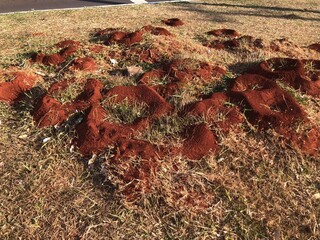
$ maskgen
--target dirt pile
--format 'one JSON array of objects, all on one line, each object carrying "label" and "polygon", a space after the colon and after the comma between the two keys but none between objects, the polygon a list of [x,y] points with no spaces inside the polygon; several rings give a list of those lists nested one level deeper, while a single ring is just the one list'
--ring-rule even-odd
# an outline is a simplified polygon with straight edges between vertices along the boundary
[{"label": "dirt pile", "polygon": [[68,87],[72,82],[77,81],[74,79],[69,80],[65,80],[55,83],[49,88],[48,92],[44,94],[38,99],[34,109],[32,113],[34,120],[39,128],[44,127],[57,125],[62,123],[67,120],[69,116],[77,111],[81,111],[87,109],[90,105],[99,101],[102,97],[100,92],[103,86],[101,82],[92,78],[87,80],[83,90],[74,100],[65,103],[61,103],[57,98],[59,94],[63,94],[63,93]]},{"label": "dirt pile", "polygon": [[309,44],[308,48],[312,49],[318,52],[320,52],[320,43],[315,43],[310,45]]},{"label": "dirt pile", "polygon": [[204,46],[215,49],[219,50],[236,51],[255,52],[258,50],[262,50],[268,52],[276,52],[284,54],[289,57],[294,58],[317,58],[316,50],[319,52],[319,44],[317,43],[311,45],[307,47],[303,47],[299,46],[286,38],[277,39],[270,41],[266,41],[260,38],[256,38],[252,36],[248,35],[242,35],[238,32],[232,29],[215,29],[207,32],[202,43]]},{"label": "dirt pile", "polygon": [[[217,65],[189,58],[181,58],[173,57],[164,61],[163,53],[157,48],[141,43],[145,34],[160,35],[156,40],[172,39],[173,34],[164,28],[147,25],[136,31],[132,32],[111,28],[99,30],[93,36],[104,43],[95,43],[91,50],[104,56],[104,60],[116,63],[107,65],[113,71],[117,71],[117,65],[124,65],[129,73],[127,77],[134,81],[130,86],[118,85],[111,87],[99,80],[88,77],[84,79],[69,78],[63,79],[57,78],[45,92],[37,100],[32,113],[36,125],[41,128],[58,125],[69,124],[74,126],[77,136],[72,140],[79,152],[86,157],[97,156],[107,151],[111,153],[108,159],[113,164],[109,171],[122,182],[122,192],[133,199],[136,194],[149,191],[152,186],[152,178],[157,171],[161,158],[181,156],[191,160],[198,160],[211,154],[218,154],[221,137],[245,129],[261,132],[272,128],[285,142],[307,154],[317,154],[320,147],[320,130],[311,124],[306,113],[294,97],[278,85],[279,80],[302,92],[318,98],[320,93],[320,60],[292,58],[273,58],[258,64],[247,72],[233,79],[218,92],[212,88],[228,71]],[[72,40],[66,40],[54,45],[55,54],[36,53],[32,58],[33,62],[49,65],[58,65],[64,63],[71,55],[75,58],[65,66],[66,70],[77,70],[91,72],[99,70],[91,52],[89,56],[74,57],[80,48],[80,43]],[[206,33],[212,38],[204,44],[210,48],[231,50],[241,48],[243,43],[253,49],[269,48],[276,52],[294,46],[286,40],[277,40],[266,46],[262,40],[249,36],[243,36],[233,29],[217,29]],[[34,75],[16,71],[9,74],[8,81],[0,83],[0,101],[16,103],[24,93],[34,87],[37,79]],[[172,117],[181,120],[182,124],[174,132],[178,140],[178,146],[167,142],[156,145],[148,138],[141,137],[145,132],[153,130],[154,125],[161,125],[161,120]],[[125,103],[132,109],[136,108],[139,114],[133,116],[130,121],[116,121],[110,106],[125,110]],[[190,86],[196,86],[193,90],[200,93],[187,104],[175,104],[172,100],[180,90],[190,91]],[[183,24],[180,19],[166,19],[164,23],[171,26],[179,26]],[[210,92],[204,96],[198,89],[198,87],[210,87]],[[302,123],[306,124],[305,131],[301,131],[297,126]],[[116,50],[108,45],[121,44],[120,49]],[[143,106],[143,110],[139,109],[136,105]],[[317,45],[309,47],[317,50]]]},{"label": "dirt pile", "polygon": [[160,117],[171,112],[173,108],[170,104],[166,102],[164,98],[159,95],[154,89],[145,85],[140,85],[136,86],[117,86],[113,88],[107,92],[106,97],[111,98],[113,102],[120,102],[125,100],[136,102],[141,102],[145,103],[148,107],[148,111],[150,112],[150,118],[153,119]]},{"label": "dirt pile", "polygon": [[212,35],[218,37],[227,37],[232,38],[238,37],[242,36],[236,31],[232,29],[215,29],[217,30],[213,30],[206,33],[209,35]]},{"label": "dirt pile", "polygon": [[10,81],[8,82],[1,82],[0,85],[0,101],[7,102],[11,104],[12,104],[19,100],[24,94],[26,92],[33,88],[36,83],[38,77],[33,74],[31,74],[21,71],[14,71],[16,72],[11,72],[5,73],[6,77],[10,79]]},{"label": "dirt pile", "polygon": [[231,128],[238,126],[244,122],[244,117],[243,117],[239,107],[231,103],[231,99],[228,95],[228,93],[213,93],[210,97],[190,104],[186,106],[180,114],[183,116],[201,116],[205,118],[208,123],[213,124],[215,128],[224,133],[227,134]]},{"label": "dirt pile", "polygon": [[122,31],[118,29],[109,28],[97,31],[94,35],[98,40],[103,40],[106,45],[119,44],[125,45],[125,46],[129,47],[135,44],[136,44],[140,43],[143,39],[143,35],[148,32],[149,33],[153,35],[157,35],[172,36],[172,35],[167,29],[160,27],[154,27],[150,25],[148,25],[143,27],[139,30],[133,32],[123,31]]},{"label": "dirt pile", "polygon": [[167,29],[160,27],[154,27],[150,25],[147,25],[142,28],[143,31],[151,33],[153,35],[157,35],[155,36],[162,35],[167,36],[171,36],[174,35],[167,30]]},{"label": "dirt pile", "polygon": [[86,71],[95,71],[97,70],[97,66],[94,59],[90,57],[86,57],[82,58],[79,58],[74,60],[72,64],[72,67],[77,70]]},{"label": "dirt pile", "polygon": [[163,23],[169,26],[175,27],[184,25],[184,22],[178,18],[172,18],[168,19],[162,20]]},{"label": "dirt pile", "polygon": [[207,32],[207,35],[212,36],[214,38],[204,42],[203,45],[212,48],[220,50],[226,49],[230,50],[234,50],[239,48],[242,46],[248,46],[251,48],[263,48],[264,46],[263,40],[258,38],[256,39],[251,36],[246,35],[242,36],[241,34],[234,30],[230,29],[217,29]]},{"label": "dirt pile", "polygon": [[283,90],[273,81],[259,75],[245,74],[236,79],[231,89],[231,93],[235,99],[239,99],[244,104],[246,109],[249,109],[246,115],[248,119],[253,125],[257,125],[263,128],[266,127],[272,127],[281,128],[295,123],[299,121],[306,121],[306,114],[299,105],[297,101],[288,93]]},{"label": "dirt pile", "polygon": [[218,150],[218,146],[216,137],[214,134],[206,124],[201,124],[199,125],[191,126],[186,129],[185,138],[186,138],[181,149],[178,149],[181,151],[182,155],[190,159],[194,159],[196,160],[208,155],[210,151],[214,154]]},{"label": "dirt pile", "polygon": [[79,42],[72,40],[66,40],[55,44],[56,49],[57,48],[62,49],[56,53],[50,54],[44,54],[43,52],[39,51],[38,53],[34,53],[31,58],[31,61],[35,63],[41,63],[45,65],[50,65],[54,66],[59,65],[66,61],[66,59],[70,56],[71,56],[78,50],[80,46],[80,42]]},{"label": "dirt pile", "polygon": [[280,80],[286,83],[294,88],[299,90],[307,94],[314,96],[320,96],[320,60],[303,60],[287,58],[274,58],[260,63],[258,66],[251,70],[251,72],[261,75],[274,80]]},{"label": "dirt pile", "polygon": [[[140,84],[151,85],[160,93],[164,96],[172,95],[176,91],[192,80],[197,79],[204,83],[217,79],[224,75],[226,72],[224,69],[218,66],[211,65],[205,62],[196,61],[192,59],[175,59],[168,64],[158,69],[154,69],[143,74],[139,81]],[[166,84],[157,84],[157,80],[158,81],[162,79],[166,79]]]}]

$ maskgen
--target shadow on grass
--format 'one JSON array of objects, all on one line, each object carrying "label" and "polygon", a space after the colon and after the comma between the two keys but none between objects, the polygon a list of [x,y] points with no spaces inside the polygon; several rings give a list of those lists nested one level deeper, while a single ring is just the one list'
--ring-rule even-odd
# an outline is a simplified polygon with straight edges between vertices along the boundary
[{"label": "shadow on grass", "polygon": [[[216,22],[228,22],[235,21],[230,19],[227,17],[235,16],[239,17],[244,16],[262,17],[266,18],[285,19],[311,21],[320,21],[320,18],[314,17],[304,17],[297,14],[300,13],[313,13],[318,14],[320,11],[314,10],[309,10],[289,8],[273,7],[262,6],[254,5],[246,5],[228,4],[206,3],[186,2],[181,3],[174,3],[181,8],[179,10],[202,13],[210,20]],[[231,9],[226,11],[218,11],[215,7],[228,7]],[[249,10],[232,10],[232,8],[243,8]],[[212,6],[212,9],[203,9],[207,6]]]},{"label": "shadow on grass", "polygon": [[235,7],[251,9],[269,10],[274,11],[281,11],[281,12],[285,11],[296,12],[313,13],[320,14],[320,12],[319,10],[307,9],[300,9],[284,7],[280,7],[272,6],[274,7],[255,5],[245,5],[235,4],[217,3],[195,3],[193,4],[202,5],[214,6],[229,7]]}]

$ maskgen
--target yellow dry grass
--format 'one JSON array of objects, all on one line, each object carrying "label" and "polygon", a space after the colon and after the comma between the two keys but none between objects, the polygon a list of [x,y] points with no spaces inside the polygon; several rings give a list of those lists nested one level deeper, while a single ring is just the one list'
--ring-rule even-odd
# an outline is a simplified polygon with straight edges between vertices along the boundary
[{"label": "yellow dry grass", "polygon": [[[218,156],[209,157],[198,162],[189,162],[184,159],[163,159],[151,192],[144,195],[136,203],[129,203],[114,191],[101,175],[100,167],[88,168],[86,159],[69,150],[72,133],[58,133],[52,129],[39,129],[35,126],[29,113],[31,106],[27,103],[22,106],[12,108],[0,102],[0,239],[273,239],[320,239],[320,162],[318,157],[307,156],[281,142],[277,133],[270,131],[262,133],[244,131],[219,136],[221,151]],[[242,33],[269,40],[286,37],[302,47],[319,41],[320,17],[320,2],[315,0],[290,1],[286,0],[262,2],[257,0],[212,0],[186,3],[126,6],[77,10],[0,15],[0,67],[6,69],[13,65],[21,68],[50,74],[53,70],[30,65],[24,54],[46,48],[64,39],[74,39],[88,45],[89,35],[97,28],[119,27],[134,30],[148,24],[162,26],[161,19],[177,17],[186,22],[184,26],[170,29],[175,35],[174,43],[154,37],[152,42],[165,50],[172,50],[173,46],[181,46],[175,56],[195,58],[221,64],[236,74],[248,65],[267,58],[287,55],[283,53],[265,52],[241,52],[236,54],[208,49],[200,44],[200,38],[209,30],[220,28],[232,28]],[[312,122],[319,126],[320,115],[320,100],[303,95],[291,89],[309,115]],[[131,84],[131,80],[113,77],[106,73],[111,67],[100,59],[99,64],[101,71],[92,75],[110,84]],[[309,52],[296,52],[305,58],[312,54],[312,58],[320,59],[320,55]],[[98,157],[97,164],[108,160],[107,152]],[[88,78],[91,74],[75,73],[76,78]],[[178,122],[172,122],[173,133],[180,127]],[[161,136],[153,135],[149,138],[162,142]],[[190,205],[189,196],[195,198],[195,203]],[[48,143],[42,141],[50,136]],[[179,142],[179,138],[169,140]],[[180,97],[192,98],[188,95]]]}]

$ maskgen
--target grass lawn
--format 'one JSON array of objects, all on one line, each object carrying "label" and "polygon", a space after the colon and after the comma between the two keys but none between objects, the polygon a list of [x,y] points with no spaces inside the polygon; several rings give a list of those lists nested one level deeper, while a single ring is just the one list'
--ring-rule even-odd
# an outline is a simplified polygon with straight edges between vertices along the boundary
[{"label": "grass lawn", "polygon": [[[203,96],[227,88],[228,83],[248,69],[262,61],[275,57],[320,60],[320,53],[306,48],[311,44],[320,42],[320,4],[318,0],[281,1],[235,0],[201,0],[188,2],[139,5],[23,13],[0,15],[0,83],[9,80],[8,72],[20,70],[37,75],[37,85],[20,103],[10,106],[0,100],[0,239],[320,239],[320,149],[308,154],[284,140],[279,132],[273,128],[261,130],[246,119],[242,127],[231,129],[227,134],[203,118],[183,118],[178,114],[188,104],[201,100]],[[139,66],[144,72],[161,67],[160,63],[144,62],[131,55],[130,48],[119,44],[104,45],[102,41],[93,36],[99,29],[116,28],[125,31],[135,31],[147,25],[163,27],[172,32],[171,36],[156,36],[146,32],[142,41],[135,45],[139,49],[156,49],[162,61],[167,63],[174,59],[191,59],[187,66],[195,67],[200,62],[207,62],[220,67],[226,71],[223,77],[204,84],[199,79],[185,85],[176,93],[165,99],[176,109],[171,115],[155,120],[149,128],[140,131],[135,137],[158,146],[180,148],[184,141],[183,129],[191,124],[207,123],[216,134],[219,151],[196,160],[190,160],[180,154],[163,156],[158,159],[157,171],[146,179],[149,185],[133,198],[124,191],[127,184],[120,176],[132,165],[141,163],[141,159],[130,159],[116,167],[110,159],[116,154],[109,149],[94,156],[83,156],[73,144],[78,133],[72,124],[65,124],[62,130],[56,127],[38,128],[31,115],[36,97],[48,90],[51,84],[66,79],[99,79],[107,90],[119,85],[136,86],[137,75],[120,74],[129,66]],[[236,51],[220,50],[204,46],[210,39],[206,32],[220,28],[233,29],[245,36],[250,35],[266,44],[284,42],[277,51],[267,48],[255,49],[242,42]],[[303,131],[311,125],[318,131],[320,127],[320,97],[306,94],[278,80],[278,85],[292,96],[306,113],[308,122],[297,126],[296,131]],[[61,67],[30,63],[31,54],[41,50],[46,54],[56,53],[55,44],[66,39],[72,39],[80,42],[81,46]],[[135,119],[149,114],[147,105],[127,102],[114,104],[106,100],[103,107],[110,114],[107,120],[117,123],[132,123]],[[75,58],[81,58],[91,56],[97,65],[96,71],[78,71],[71,67]],[[67,102],[75,98],[85,86],[84,81],[74,82],[58,99],[62,102]],[[160,21],[169,18],[180,18],[185,24],[178,27],[167,26]],[[167,79],[162,77],[160,85],[166,83]],[[310,69],[315,72],[320,76],[319,69]],[[104,46],[98,51],[93,50],[98,46]]]}]

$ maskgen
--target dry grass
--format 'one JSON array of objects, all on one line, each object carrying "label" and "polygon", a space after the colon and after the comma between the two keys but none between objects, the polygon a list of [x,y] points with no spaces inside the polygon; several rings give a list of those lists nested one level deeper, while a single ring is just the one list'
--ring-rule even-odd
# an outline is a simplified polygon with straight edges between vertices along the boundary
[{"label": "dry grass", "polygon": [[[57,130],[53,128],[39,129],[35,126],[29,113],[32,107],[28,97],[20,106],[11,108],[0,102],[0,200],[0,239],[272,239],[320,239],[320,201],[318,197],[320,189],[320,167],[319,156],[309,157],[285,144],[277,134],[271,130],[259,133],[246,128],[228,135],[218,134],[221,149],[219,155],[205,158],[197,162],[191,162],[181,158],[161,160],[159,172],[154,177],[151,192],[145,194],[135,202],[129,202],[114,188],[118,180],[105,181],[103,174],[108,167],[108,152],[99,156],[92,167],[87,165],[88,160],[69,150],[74,129]],[[173,47],[180,46],[175,57],[188,57],[218,63],[228,68],[229,77],[236,75],[251,64],[271,57],[286,56],[282,53],[241,51],[234,53],[210,50],[202,46],[199,41],[206,31],[218,28],[233,28],[242,33],[269,40],[286,37],[300,45],[307,45],[319,41],[320,17],[320,3],[316,0],[303,0],[293,3],[287,0],[262,3],[256,0],[228,1],[217,0],[170,4],[129,6],[78,10],[5,15],[0,15],[0,67],[5,69],[12,65],[44,74],[47,82],[39,86],[46,89],[50,83],[66,77],[88,78],[93,77],[99,78],[108,88],[119,84],[134,85],[134,79],[108,74],[112,66],[103,59],[103,54],[94,56],[99,65],[99,71],[93,74],[64,72],[60,75],[53,75],[55,69],[30,65],[26,57],[30,52],[45,49],[63,39],[76,39],[88,46],[88,39],[94,28],[120,27],[134,30],[148,24],[160,26],[160,20],[169,17],[179,17],[186,23],[183,27],[170,29],[175,35],[174,40],[164,40],[158,37],[149,37],[154,44],[171,52]],[[163,139],[179,144],[180,139],[174,137],[184,123],[176,116],[158,123],[140,137],[162,145]],[[319,126],[319,114],[320,100],[303,95],[292,89],[282,86],[292,93],[308,113],[312,122]],[[185,91],[171,101],[178,106],[183,101],[195,101],[194,86],[186,86]],[[216,87],[212,85],[202,91],[209,91]],[[87,55],[84,49],[78,56]],[[48,143],[42,141],[50,136]]]}]

